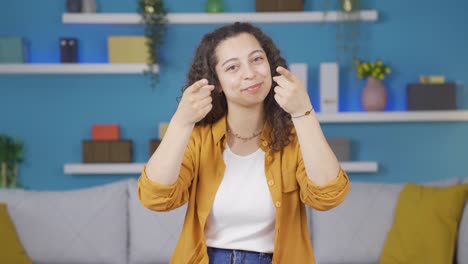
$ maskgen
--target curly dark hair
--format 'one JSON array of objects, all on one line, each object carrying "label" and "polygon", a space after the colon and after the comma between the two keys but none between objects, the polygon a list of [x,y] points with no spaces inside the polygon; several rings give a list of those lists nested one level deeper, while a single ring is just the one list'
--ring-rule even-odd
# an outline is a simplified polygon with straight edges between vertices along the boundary
[{"label": "curly dark hair", "polygon": [[[286,60],[280,55],[280,51],[273,42],[271,38],[265,34],[262,30],[249,23],[237,22],[219,28],[211,32],[204,35],[195,53],[182,93],[191,85],[195,82],[203,78],[207,79],[209,83],[219,88],[220,84],[215,69],[218,60],[214,51],[219,44],[224,40],[238,35],[242,33],[247,33],[253,35],[257,40],[265,52],[270,66],[271,76],[275,75],[277,66],[286,67]],[[291,142],[291,131],[293,126],[290,115],[281,108],[274,98],[274,87],[278,85],[272,79],[272,86],[269,93],[264,101],[264,108],[266,121],[272,129],[269,135],[269,139],[271,142],[271,149],[273,152],[280,151]],[[214,123],[227,113],[227,102],[224,93],[214,90],[211,95],[213,99],[213,109],[202,119],[195,125],[205,125]]]}]

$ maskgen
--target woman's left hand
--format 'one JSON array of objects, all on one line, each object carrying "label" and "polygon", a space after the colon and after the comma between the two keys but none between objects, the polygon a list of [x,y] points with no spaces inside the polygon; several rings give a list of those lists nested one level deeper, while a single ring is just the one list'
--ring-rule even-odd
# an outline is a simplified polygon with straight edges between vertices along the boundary
[{"label": "woman's left hand", "polygon": [[278,86],[274,87],[275,96],[274,97],[277,102],[280,106],[283,109],[292,116],[296,116],[301,115],[308,111],[312,109],[312,105],[306,88],[302,81],[296,76],[288,70],[283,67],[279,66],[276,70],[280,75],[272,77]]}]

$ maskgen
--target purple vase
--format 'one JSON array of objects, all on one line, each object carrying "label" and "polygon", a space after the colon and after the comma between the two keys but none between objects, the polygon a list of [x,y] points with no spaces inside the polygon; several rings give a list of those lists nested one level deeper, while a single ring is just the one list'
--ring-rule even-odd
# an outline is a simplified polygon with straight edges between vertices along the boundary
[{"label": "purple vase", "polygon": [[365,111],[382,111],[385,109],[387,102],[387,93],[383,83],[379,80],[372,77],[368,77],[366,84],[362,91],[361,98],[362,106]]}]

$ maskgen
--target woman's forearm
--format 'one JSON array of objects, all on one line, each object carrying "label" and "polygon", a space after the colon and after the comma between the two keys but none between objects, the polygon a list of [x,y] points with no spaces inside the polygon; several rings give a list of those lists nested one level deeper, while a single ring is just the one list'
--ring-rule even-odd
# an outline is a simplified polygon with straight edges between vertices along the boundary
[{"label": "woman's forearm", "polygon": [[160,144],[157,149],[152,155],[146,165],[146,174],[151,180],[161,184],[168,185],[174,184],[177,180],[186,148],[188,144],[194,125],[188,125],[178,121],[175,115],[170,122],[167,130]]},{"label": "woman's forearm", "polygon": [[338,174],[340,169],[340,165],[334,153],[330,147],[322,131],[317,116],[313,110],[311,114],[297,118],[292,118],[293,123],[298,137],[305,168],[308,178],[317,185],[324,185],[334,179],[335,179]]}]

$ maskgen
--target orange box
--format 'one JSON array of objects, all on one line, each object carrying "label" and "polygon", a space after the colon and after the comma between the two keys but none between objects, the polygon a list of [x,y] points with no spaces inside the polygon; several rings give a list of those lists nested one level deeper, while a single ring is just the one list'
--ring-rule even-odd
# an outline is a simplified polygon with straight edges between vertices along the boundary
[{"label": "orange box", "polygon": [[92,140],[119,140],[120,138],[120,129],[119,125],[115,125],[113,124],[111,125],[93,125],[92,128]]}]

